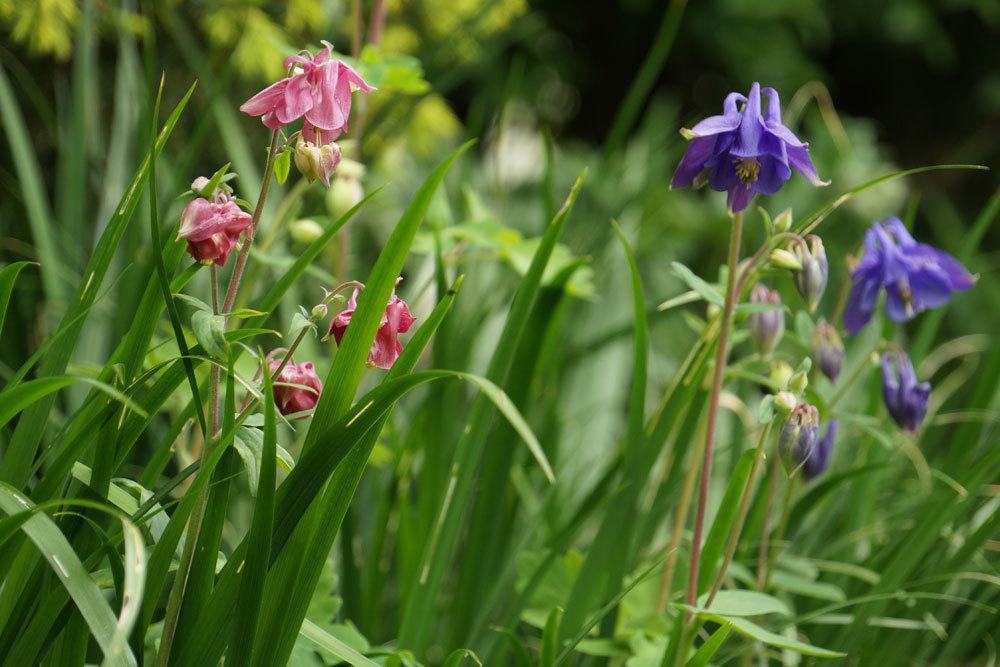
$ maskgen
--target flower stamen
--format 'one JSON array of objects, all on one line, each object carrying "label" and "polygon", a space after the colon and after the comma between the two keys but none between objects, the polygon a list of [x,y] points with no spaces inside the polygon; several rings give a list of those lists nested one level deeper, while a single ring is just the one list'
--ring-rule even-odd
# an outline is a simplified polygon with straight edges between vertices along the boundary
[{"label": "flower stamen", "polygon": [[739,157],[734,160],[735,170],[738,177],[745,185],[754,182],[758,179],[761,166],[760,162],[755,157]]}]

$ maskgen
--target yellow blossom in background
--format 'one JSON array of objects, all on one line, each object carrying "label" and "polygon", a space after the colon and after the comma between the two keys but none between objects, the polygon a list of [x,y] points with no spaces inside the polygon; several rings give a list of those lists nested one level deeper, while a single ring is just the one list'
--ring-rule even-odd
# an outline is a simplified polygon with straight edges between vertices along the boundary
[{"label": "yellow blossom in background", "polygon": [[31,53],[39,55],[51,55],[59,59],[67,59],[72,52],[74,30],[79,18],[79,8],[75,0],[0,0],[0,19],[10,32],[14,40],[26,44]]}]

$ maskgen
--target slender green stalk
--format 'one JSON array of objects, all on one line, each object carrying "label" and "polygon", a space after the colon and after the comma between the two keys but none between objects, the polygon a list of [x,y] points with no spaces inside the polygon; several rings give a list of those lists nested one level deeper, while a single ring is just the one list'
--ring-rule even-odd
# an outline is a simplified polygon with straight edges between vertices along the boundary
[{"label": "slender green stalk", "polygon": [[[702,538],[710,477],[716,422],[728,348],[730,327],[736,300],[736,276],[743,221],[743,213],[735,213],[730,238],[726,297],[720,327],[719,340],[716,354],[712,388],[709,401],[701,475],[692,544],[687,595],[687,604],[694,606],[697,600],[698,574]],[[691,465],[697,465],[696,459]]]},{"label": "slender green stalk", "polygon": [[770,550],[769,542],[770,536],[770,517],[772,510],[779,477],[781,473],[781,465],[778,457],[774,457],[771,466],[768,489],[764,512],[757,566],[757,576],[756,589],[762,592],[765,588],[767,576],[767,566]]},{"label": "slender green stalk", "polygon": [[765,447],[772,425],[769,421],[763,428],[759,437],[754,460],[741,497],[736,520],[731,533],[723,561],[711,588],[704,607],[709,609],[725,578],[729,566],[734,556],[747,515],[755,479],[759,467],[765,456]]}]

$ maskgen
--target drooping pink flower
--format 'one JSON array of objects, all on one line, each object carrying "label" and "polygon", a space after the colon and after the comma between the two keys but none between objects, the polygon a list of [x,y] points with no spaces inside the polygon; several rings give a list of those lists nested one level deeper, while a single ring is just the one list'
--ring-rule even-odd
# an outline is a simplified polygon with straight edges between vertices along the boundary
[{"label": "drooping pink flower", "polygon": [[[380,321],[380,325],[370,351],[367,364],[383,369],[389,369],[404,350],[398,338],[398,334],[407,332],[414,321],[407,304],[395,294],[394,290]],[[332,320],[329,334],[340,344],[355,311],[359,290],[355,289],[345,308]]]},{"label": "drooping pink flower", "polygon": [[204,264],[214,264],[224,266],[230,252],[238,241],[241,233],[251,225],[252,217],[244,211],[231,199],[223,193],[218,193],[212,202],[200,196],[189,203],[182,213],[177,239],[185,239],[188,243],[187,251],[195,259]]},{"label": "drooping pink flower", "polygon": [[[324,47],[313,57],[297,54],[285,59],[285,69],[294,68],[292,75],[280,80],[252,97],[239,108],[248,115],[261,117],[263,124],[272,129],[279,129],[304,116],[305,120],[303,129],[306,139],[315,143],[327,144],[335,140],[346,129],[351,108],[352,85],[367,93],[373,89],[350,65],[332,57],[332,45],[323,41]],[[322,134],[320,141],[315,141],[312,135],[318,129]]]},{"label": "drooping pink flower", "polygon": [[[297,364],[290,360],[285,366],[272,386],[272,392],[275,403],[281,413],[285,415],[297,413],[314,408],[318,401],[323,388],[314,366],[311,362]],[[281,358],[269,359],[268,365],[270,372],[274,373],[280,365]]]}]

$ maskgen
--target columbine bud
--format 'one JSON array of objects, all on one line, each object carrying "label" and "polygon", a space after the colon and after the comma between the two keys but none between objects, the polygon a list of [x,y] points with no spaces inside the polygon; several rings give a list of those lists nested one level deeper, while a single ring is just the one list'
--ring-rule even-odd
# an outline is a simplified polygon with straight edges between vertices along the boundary
[{"label": "columbine bud", "polygon": [[792,375],[788,382],[788,390],[795,394],[800,395],[803,393],[808,386],[808,373],[803,371],[798,371]]},{"label": "columbine bud", "polygon": [[342,152],[339,146],[333,142],[321,145],[317,145],[305,140],[300,137],[297,143],[294,156],[296,166],[304,177],[311,182],[319,179],[329,188],[331,184],[330,179],[341,162]]},{"label": "columbine bud", "polygon": [[808,460],[812,454],[817,442],[819,421],[818,410],[810,404],[800,403],[791,412],[782,426],[778,440],[779,452],[787,473],[791,475]]},{"label": "columbine bud", "polygon": [[911,433],[916,433],[924,419],[927,411],[931,386],[928,382],[918,382],[911,359],[904,352],[892,352],[881,355],[883,397],[889,413],[900,427]]},{"label": "columbine bud", "polygon": [[808,246],[795,245],[795,253],[803,268],[795,274],[796,287],[806,303],[810,312],[814,313],[825,290],[828,279],[828,261],[822,241],[817,235],[809,235],[806,239]]},{"label": "columbine bud", "polygon": [[[290,360],[282,370],[272,387],[273,398],[280,412],[284,415],[297,413],[314,408],[318,401],[323,388],[320,380],[312,363],[297,364]],[[280,358],[271,358],[268,363],[268,367],[272,375],[281,364]],[[276,356],[273,351],[271,356]]]},{"label": "columbine bud", "polygon": [[826,470],[827,466],[828,467],[839,424],[836,419],[831,419],[828,424],[824,436],[817,443],[810,454],[804,462],[803,471],[804,475],[807,480],[812,480]]},{"label": "columbine bud", "polygon": [[313,307],[311,311],[310,316],[311,321],[315,323],[320,321],[324,319],[328,313],[328,308],[325,304],[321,303]]},{"label": "columbine bud", "polygon": [[752,313],[747,317],[752,339],[759,353],[764,356],[770,355],[782,338],[785,328],[784,313],[780,296],[777,292],[769,289],[761,284],[756,284],[751,292],[750,302],[754,304],[769,304],[777,307],[773,310]]},{"label": "columbine bud", "polygon": [[789,413],[797,406],[797,400],[794,395],[787,391],[782,391],[775,394],[774,400],[774,404],[782,413]]},{"label": "columbine bud", "polygon": [[787,232],[791,227],[793,221],[791,208],[787,208],[777,215],[773,222],[774,231],[777,233]]},{"label": "columbine bud", "polygon": [[796,255],[789,251],[784,249],[779,248],[772,251],[770,255],[770,263],[779,268],[789,269],[796,272],[800,271],[804,268]]},{"label": "columbine bud", "polygon": [[191,184],[191,191],[197,195],[210,199],[213,193],[205,191],[210,182],[209,178],[202,176],[198,176]]},{"label": "columbine bud", "polygon": [[204,264],[225,265],[229,254],[238,241],[240,236],[252,224],[252,218],[223,192],[211,201],[201,197],[196,198],[187,205],[182,213],[177,238],[188,242],[187,252],[195,259]]},{"label": "columbine bud", "polygon": [[322,226],[312,219],[301,219],[293,222],[289,227],[291,238],[295,241],[301,243],[311,243],[321,237],[324,231]]},{"label": "columbine bud", "polygon": [[788,363],[783,361],[778,361],[771,364],[769,377],[777,386],[782,388],[786,387],[794,371]]},{"label": "columbine bud", "polygon": [[835,382],[843,367],[845,356],[844,346],[835,328],[825,321],[821,321],[814,328],[812,340],[813,354],[816,364],[820,370],[831,382]]},{"label": "columbine bud", "polygon": [[334,217],[339,218],[364,198],[364,192],[361,182],[365,169],[363,165],[350,159],[344,159],[341,163],[333,182],[327,194],[327,206]]}]

